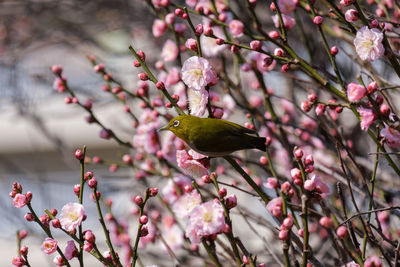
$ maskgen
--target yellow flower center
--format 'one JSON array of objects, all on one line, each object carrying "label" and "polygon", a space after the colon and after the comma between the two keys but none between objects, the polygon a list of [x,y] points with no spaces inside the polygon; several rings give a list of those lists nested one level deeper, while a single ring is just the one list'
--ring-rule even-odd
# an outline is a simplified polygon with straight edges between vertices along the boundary
[{"label": "yellow flower center", "polygon": [[203,219],[205,220],[203,221],[209,223],[212,222],[212,216],[213,218],[212,213],[208,212],[207,211],[204,215]]},{"label": "yellow flower center", "polygon": [[374,43],[373,40],[369,40],[364,42],[363,42],[362,46],[369,50],[373,47]]},{"label": "yellow flower center", "polygon": [[202,77],[203,75],[203,70],[201,69],[193,69],[189,71],[190,73],[198,78]]},{"label": "yellow flower center", "polygon": [[78,215],[77,217],[76,213],[71,213],[73,212],[69,213],[68,212],[67,217],[73,221],[79,220],[78,219]]}]

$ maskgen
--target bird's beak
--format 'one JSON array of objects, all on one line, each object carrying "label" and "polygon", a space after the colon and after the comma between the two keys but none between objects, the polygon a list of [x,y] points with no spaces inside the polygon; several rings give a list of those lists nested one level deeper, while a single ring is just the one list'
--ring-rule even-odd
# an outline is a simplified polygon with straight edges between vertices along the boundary
[{"label": "bird's beak", "polygon": [[159,128],[160,129],[156,130],[160,132],[161,131],[169,130],[169,128],[168,124],[164,126]]}]

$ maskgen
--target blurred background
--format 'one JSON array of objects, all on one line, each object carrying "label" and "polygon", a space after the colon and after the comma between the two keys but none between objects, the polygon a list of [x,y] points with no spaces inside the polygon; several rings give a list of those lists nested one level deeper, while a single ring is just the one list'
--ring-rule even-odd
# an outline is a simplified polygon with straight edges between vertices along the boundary
[{"label": "blurred background", "polygon": [[[106,65],[109,71],[129,88],[137,81],[132,66],[132,58],[127,47],[133,42],[140,46],[154,46],[154,40],[149,44],[152,19],[148,9],[142,1],[115,0],[107,1],[64,0],[60,1],[46,0],[1,0],[0,5],[0,198],[0,266],[11,266],[11,259],[17,253],[16,230],[27,229],[30,235],[23,243],[29,247],[29,256],[32,266],[52,266],[53,255],[49,257],[40,251],[40,245],[44,238],[36,224],[28,223],[23,219],[27,209],[15,209],[8,195],[13,181],[21,183],[24,190],[33,191],[33,207],[40,215],[46,207],[60,209],[65,203],[76,200],[72,186],[80,182],[79,163],[73,156],[73,151],[87,144],[89,156],[97,155],[108,159],[119,158],[124,150],[113,141],[109,141],[99,138],[100,128],[86,123],[84,113],[76,106],[64,105],[64,97],[52,88],[54,77],[50,70],[50,66],[58,64],[63,66],[71,88],[83,99],[91,99],[96,107],[96,114],[108,127],[117,129],[123,140],[131,141],[133,129],[120,106],[101,90],[102,78],[95,74],[87,56],[93,54]],[[107,180],[103,183],[102,194],[111,196],[132,174],[122,170],[114,174],[108,185]],[[107,167],[90,166],[97,176],[103,178],[111,177]],[[126,209],[122,200],[120,205],[116,205],[116,211]],[[96,217],[92,216],[87,224],[96,223]],[[87,203],[90,214],[94,207],[92,203]],[[86,200],[92,201],[86,195]]]}]

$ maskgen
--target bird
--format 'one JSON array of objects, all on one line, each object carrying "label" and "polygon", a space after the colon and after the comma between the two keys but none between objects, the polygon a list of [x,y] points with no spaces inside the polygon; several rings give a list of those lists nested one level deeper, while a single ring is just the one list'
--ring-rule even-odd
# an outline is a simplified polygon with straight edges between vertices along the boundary
[{"label": "bird", "polygon": [[266,138],[257,136],[255,131],[229,121],[213,118],[202,118],[195,116],[183,114],[174,118],[166,125],[160,128],[159,131],[164,131],[169,130],[186,143],[190,148],[199,153],[211,157],[221,157],[226,156],[238,150],[249,149],[258,149],[265,152],[266,150]]}]

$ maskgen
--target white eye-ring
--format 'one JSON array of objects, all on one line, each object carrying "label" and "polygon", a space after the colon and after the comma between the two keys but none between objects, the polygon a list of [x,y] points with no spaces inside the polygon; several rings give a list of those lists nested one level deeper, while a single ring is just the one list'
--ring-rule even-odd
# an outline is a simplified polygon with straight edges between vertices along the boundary
[{"label": "white eye-ring", "polygon": [[173,123],[174,128],[175,127],[178,127],[180,123],[180,121],[179,120],[175,120]]}]

